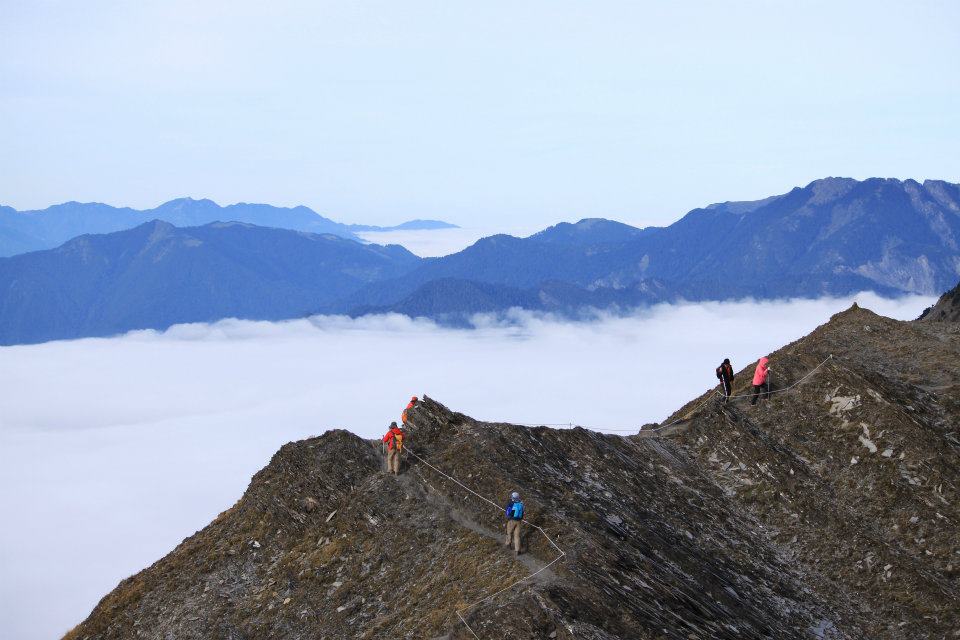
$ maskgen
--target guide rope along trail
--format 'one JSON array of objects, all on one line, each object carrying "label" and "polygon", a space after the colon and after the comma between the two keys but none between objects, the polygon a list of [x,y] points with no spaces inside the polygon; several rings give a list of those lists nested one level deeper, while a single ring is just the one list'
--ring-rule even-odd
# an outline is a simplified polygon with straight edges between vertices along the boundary
[{"label": "guide rope along trail", "polygon": [[[467,612],[543,572],[565,557],[565,553],[547,534],[543,528],[524,519],[521,522],[539,531],[549,543],[558,551],[559,555],[547,564],[529,575],[477,601],[454,611],[458,618],[476,640],[480,640],[479,636],[470,626],[465,617]],[[450,475],[433,465],[413,451],[408,445],[403,449],[427,467],[499,511],[501,507],[490,499],[478,493]],[[661,425],[647,431],[658,431],[687,420],[696,412],[717,396],[724,397],[718,390],[713,389],[713,393],[682,417],[669,423]],[[824,365],[834,357],[831,353],[829,356],[795,382],[783,388],[765,392],[769,395],[786,392],[796,387],[810,377]],[[574,423],[512,423],[521,426],[551,426],[582,427]],[[594,429],[613,432],[622,431],[639,432],[639,429]],[[742,398],[749,397],[753,394],[728,395],[727,398]]]},{"label": "guide rope along trail", "polygon": [[[714,395],[724,398],[725,397],[720,391],[714,388],[711,395],[681,417],[668,423],[659,425],[650,429],[591,427],[571,422],[565,423],[510,423],[520,426],[537,427],[535,426],[564,427],[572,428],[577,427],[586,428],[600,432],[623,433],[654,433],[690,419],[692,415],[714,399]],[[785,387],[764,392],[766,396],[788,391],[794,388],[810,377],[825,364],[833,358],[832,353],[829,356],[795,382]],[[726,396],[729,399],[752,397],[751,393]]]},{"label": "guide rope along trail", "polygon": [[[457,616],[475,638],[479,640],[479,637],[466,621],[465,616],[467,612],[483,603],[488,601],[522,583],[528,581],[544,571],[565,557],[565,553],[547,534],[542,527],[523,519],[521,522],[539,531],[544,537],[560,554],[547,564],[529,575],[467,606],[455,611]],[[488,498],[471,489],[452,476],[439,469],[415,453],[410,447],[406,446],[404,451],[437,473],[456,484],[474,496],[490,505],[499,511],[503,511],[501,507]]]}]

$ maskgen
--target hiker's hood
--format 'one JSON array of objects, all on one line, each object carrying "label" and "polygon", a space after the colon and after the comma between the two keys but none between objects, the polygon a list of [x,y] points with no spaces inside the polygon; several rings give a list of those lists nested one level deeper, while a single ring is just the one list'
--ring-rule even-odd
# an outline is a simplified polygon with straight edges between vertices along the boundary
[{"label": "hiker's hood", "polygon": [[768,365],[769,359],[766,357],[762,357],[759,361],[754,374],[753,381],[753,385],[761,385],[765,383],[768,375]]}]

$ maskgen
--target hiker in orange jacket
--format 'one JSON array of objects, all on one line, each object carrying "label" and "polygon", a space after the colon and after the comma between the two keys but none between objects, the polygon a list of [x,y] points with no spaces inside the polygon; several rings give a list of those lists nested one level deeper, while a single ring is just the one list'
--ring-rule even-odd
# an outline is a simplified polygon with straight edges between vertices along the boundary
[{"label": "hiker in orange jacket", "polygon": [[418,398],[414,395],[402,413],[401,418],[401,424],[406,426],[408,419],[408,412],[415,407],[418,402]]},{"label": "hiker in orange jacket", "polygon": [[402,428],[398,426],[396,422],[392,422],[388,431],[381,441],[387,445],[387,454],[386,458],[387,464],[387,472],[396,475],[399,473],[400,463],[400,457],[403,449],[405,433]]},{"label": "hiker in orange jacket", "polygon": [[762,399],[769,396],[769,358],[765,357],[761,357],[756,368],[752,384],[753,393],[751,399],[751,405],[756,405],[758,398]]}]

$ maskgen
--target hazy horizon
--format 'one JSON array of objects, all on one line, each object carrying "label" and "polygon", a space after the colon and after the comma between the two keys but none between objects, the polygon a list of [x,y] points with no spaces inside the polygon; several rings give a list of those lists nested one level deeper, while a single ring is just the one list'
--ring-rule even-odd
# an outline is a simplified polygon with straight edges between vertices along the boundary
[{"label": "hazy horizon", "polygon": [[[18,212],[33,211],[43,211],[49,208],[76,202],[80,204],[100,204],[119,209],[129,208],[138,211],[148,211],[177,200],[210,201],[222,208],[237,205],[261,204],[281,208],[292,208],[306,206],[319,215],[337,222],[348,224],[375,224],[359,220],[342,220],[333,212],[326,212],[303,203],[287,204],[278,204],[273,202],[233,201],[222,201],[200,194],[189,194],[170,198],[151,205],[137,206],[108,200],[92,201],[81,201],[74,199],[53,202],[30,209],[15,208]],[[952,178],[927,177],[918,179],[910,176],[868,176],[861,178],[840,175],[830,176],[824,175],[807,182],[795,184],[781,192],[769,193],[730,200],[705,201],[687,210],[677,212],[675,219],[666,219],[648,226],[669,226],[693,210],[727,202],[742,202],[757,201],[773,196],[783,195],[797,187],[805,187],[818,180],[829,179],[852,179],[861,181],[869,179],[894,180],[902,182],[913,180],[921,184],[928,180],[939,180],[956,184]],[[378,223],[374,226],[390,227],[418,219],[427,219],[422,217],[413,217]],[[548,226],[564,222],[575,222],[584,218],[560,219],[544,223]],[[539,230],[546,227],[525,225],[521,228]],[[636,225],[624,220],[615,220],[627,224]],[[1,200],[0,206],[11,206]],[[588,217],[603,218],[600,214]],[[449,222],[438,218],[429,218]],[[512,228],[520,228],[514,224]]]}]

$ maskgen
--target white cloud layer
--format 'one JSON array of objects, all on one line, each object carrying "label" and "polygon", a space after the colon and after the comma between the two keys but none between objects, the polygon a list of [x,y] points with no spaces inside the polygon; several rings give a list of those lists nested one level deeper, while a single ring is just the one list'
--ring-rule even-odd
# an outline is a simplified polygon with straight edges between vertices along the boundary
[{"label": "white cloud layer", "polygon": [[401,230],[381,232],[363,232],[356,234],[366,241],[381,245],[394,244],[400,244],[419,257],[440,257],[461,251],[482,238],[499,232],[487,229],[469,228],[454,228],[452,229],[424,230]]},{"label": "white cloud layer", "polygon": [[[112,339],[94,339],[0,348],[0,497],[6,526],[0,528],[0,637],[29,639],[56,637],[81,620],[118,581],[153,562],[238,499],[250,478],[283,443],[342,426],[365,437],[379,436],[388,422],[397,418],[409,395],[425,393],[457,410],[480,419],[520,422],[577,423],[599,428],[632,428],[661,419],[714,383],[713,369],[722,358],[731,357],[736,369],[803,335],[852,302],[852,298],[809,301],[715,303],[656,307],[634,316],[574,324],[524,314],[509,326],[487,321],[474,331],[452,330],[398,316],[357,319],[326,317],[278,323],[227,320],[211,325],[181,325],[161,334],[147,330]],[[865,293],[857,301],[884,315],[905,319],[916,317],[933,300],[921,297],[887,300]]]}]

